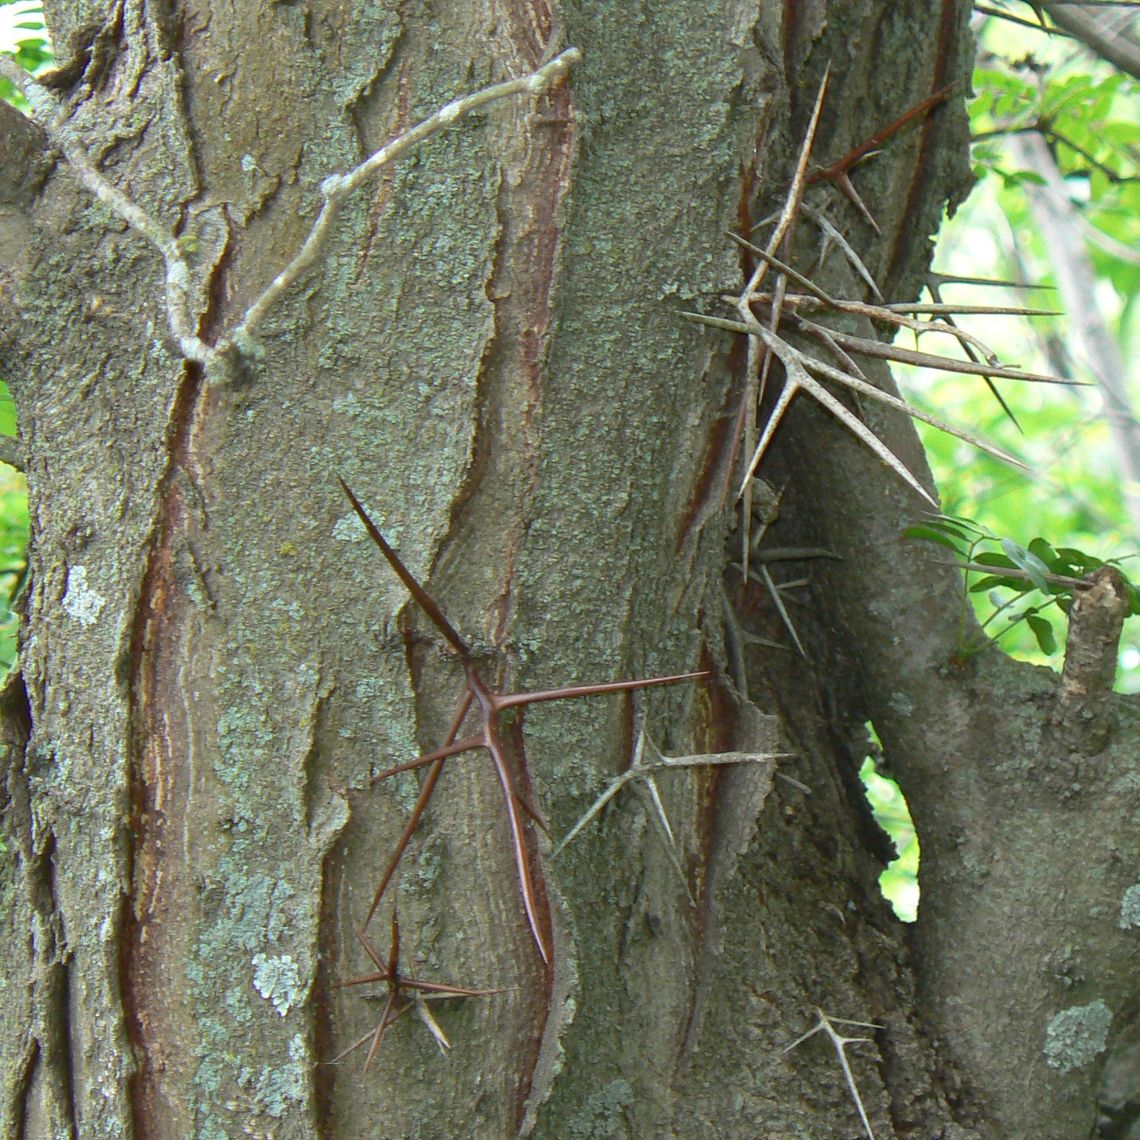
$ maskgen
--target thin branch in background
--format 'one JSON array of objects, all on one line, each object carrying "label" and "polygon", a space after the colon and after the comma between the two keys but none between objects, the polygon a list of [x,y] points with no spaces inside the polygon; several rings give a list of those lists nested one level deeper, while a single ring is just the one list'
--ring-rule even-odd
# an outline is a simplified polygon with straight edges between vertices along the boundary
[{"label": "thin branch in background", "polygon": [[256,340],[258,329],[277,300],[320,255],[336,215],[348,197],[379,170],[397,160],[414,146],[482,107],[517,94],[539,94],[557,82],[582,55],[572,46],[527,76],[502,82],[451,102],[394,139],[350,171],[326,177],[319,185],[324,204],[300,249],[252,304],[233,329],[223,334],[214,346],[198,337],[191,302],[192,272],[179,242],[167,225],[141,208],[114,185],[99,171],[64,116],[59,98],[6,55],[0,54],[0,76],[7,77],[26,99],[35,120],[64,155],[82,184],[161,254],[165,268],[165,304],[170,332],[183,358],[202,365],[210,382],[232,379],[238,358],[256,359],[261,352]]},{"label": "thin branch in background", "polygon": [[1056,35],[1068,38],[1077,39],[1073,34],[1051,25],[1046,24],[1040,21],[1033,21],[1021,18],[1003,10],[980,4],[973,4],[974,11],[981,15],[996,18],[1012,24],[1028,28],[1049,35]]},{"label": "thin branch in background", "polygon": [[1095,275],[1077,223],[1077,213],[1066,193],[1061,175],[1044,141],[1038,135],[1012,137],[1008,143],[1016,163],[1042,177],[1042,185],[1026,185],[1024,189],[1049,256],[1069,320],[1070,333],[1082,348],[1084,358],[1104,401],[1104,417],[1108,425],[1119,471],[1122,491],[1134,536],[1140,536],[1140,432],[1126,385],[1127,367],[1117,344],[1108,329],[1096,303]]},{"label": "thin branch in background", "polygon": [[[1077,154],[1111,183],[1119,185],[1140,182],[1140,176],[1123,175],[1107,166],[1085,149],[1044,121],[1037,120],[1027,123],[998,127],[971,135],[971,141],[976,143],[995,138],[1008,138],[1015,135],[1033,133],[1041,135],[1053,142],[1068,148]],[[1073,175],[1087,174],[1087,171],[1074,170],[1067,173]]]},{"label": "thin branch in background", "polygon": [[1135,78],[1140,78],[1140,46],[1131,38],[1114,30],[1105,19],[1120,15],[1112,9],[1140,8],[1136,3],[1092,4],[1083,5],[1071,2],[1059,3],[1054,0],[1040,0],[1040,5],[1048,14],[1056,26],[1066,34],[1079,40],[1098,56],[1119,70]]},{"label": "thin branch in background", "polygon": [[1051,141],[1064,146],[1068,148],[1085,160],[1092,167],[1099,172],[1110,182],[1116,184],[1127,184],[1140,182],[1140,176],[1133,176],[1123,175],[1107,166],[1095,158],[1087,149],[1083,148],[1048,123],[1041,123],[1039,129],[1041,134]]}]

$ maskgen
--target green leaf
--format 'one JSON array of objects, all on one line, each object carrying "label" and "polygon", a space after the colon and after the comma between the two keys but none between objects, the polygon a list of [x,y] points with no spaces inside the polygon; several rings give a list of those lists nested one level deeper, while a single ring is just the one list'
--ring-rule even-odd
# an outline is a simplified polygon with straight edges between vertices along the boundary
[{"label": "green leaf", "polygon": [[1016,562],[1006,555],[990,551],[984,551],[975,555],[973,561],[979,564],[987,566],[998,567],[1006,569],[1015,569],[1019,568]]},{"label": "green leaf", "polygon": [[1007,188],[1019,187],[1023,185],[1047,185],[1044,177],[1036,172],[1027,170],[1018,170],[1003,174],[1003,180]]},{"label": "green leaf", "polygon": [[940,544],[948,548],[957,554],[964,556],[961,537],[936,528],[930,525],[915,525],[904,530],[902,537],[919,539]]},{"label": "green leaf", "polygon": [[1105,564],[1103,560],[1080,550],[1069,547],[1058,547],[1055,552],[1055,557],[1050,563],[1050,570],[1054,573],[1076,578],[1083,578]]},{"label": "green leaf", "polygon": [[1057,651],[1057,644],[1052,624],[1046,619],[1036,614],[1030,614],[1025,616],[1029,627],[1033,632],[1039,647],[1044,654],[1051,655]]},{"label": "green leaf", "polygon": [[985,537],[992,537],[987,529],[969,518],[944,513],[930,516],[931,521],[928,525],[935,526],[950,531],[956,531],[966,538]]},{"label": "green leaf", "polygon": [[1140,615],[1140,590],[1129,581],[1126,580],[1126,589],[1129,600],[1129,616],[1135,616]]},{"label": "green leaf", "polygon": [[1001,543],[1003,551],[1016,565],[1028,575],[1033,585],[1044,593],[1049,593],[1049,585],[1046,578],[1049,573],[1049,567],[1034,554],[1007,538],[1002,538]]}]

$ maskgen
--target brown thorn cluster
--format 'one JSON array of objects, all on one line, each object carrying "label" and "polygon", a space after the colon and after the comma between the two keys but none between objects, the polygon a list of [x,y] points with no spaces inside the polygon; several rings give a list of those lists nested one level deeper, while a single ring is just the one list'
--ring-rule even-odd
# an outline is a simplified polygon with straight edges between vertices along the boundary
[{"label": "brown thorn cluster", "polygon": [[850,179],[850,171],[863,159],[872,155],[888,140],[910,122],[927,114],[947,100],[955,88],[954,84],[941,89],[914,105],[896,119],[850,151],[839,160],[825,168],[815,170],[808,176],[807,185],[812,185],[823,180],[830,180],[842,191],[877,234],[881,232],[872,214],[860,197]]},{"label": "brown thorn cluster", "polygon": [[[501,717],[510,710],[544,702],[632,691],[705,676],[705,671],[641,679],[568,686],[531,692],[501,693],[489,686],[476,670],[472,653],[437,604],[401,561],[345,481],[338,476],[338,482],[364,527],[417,604],[455,652],[463,668],[465,687],[443,744],[439,748],[377,774],[375,781],[405,771],[426,766],[430,768],[405,828],[397,842],[375,892],[364,925],[365,930],[375,914],[435,788],[446,759],[477,748],[490,753],[500,785],[525,912],[538,951],[546,965],[551,963],[552,950],[538,902],[522,812],[538,820],[538,815],[517,786],[502,735]],[[397,975],[391,961],[386,967],[360,930],[358,937],[380,972],[367,980],[389,982],[389,998],[369,1052],[370,1061],[388,1025],[400,1014],[398,993],[391,988]],[[480,722],[475,732],[459,736],[465,721],[473,709]],[[451,996],[495,991],[462,991],[457,987],[447,989]],[[403,986],[423,990],[426,984],[403,980]],[[517,757],[525,772],[526,756]],[[393,961],[397,949],[394,930]]]},{"label": "brown thorn cluster", "polygon": [[[423,1003],[428,1000],[492,995],[504,991],[497,989],[479,989],[423,980],[399,973],[400,940],[398,918],[394,910],[392,917],[390,954],[386,963],[362,929],[354,928],[357,939],[376,968],[376,972],[338,982],[340,988],[359,985],[383,984],[387,991],[380,1018],[375,1029],[359,1039],[338,1055],[332,1063],[337,1063],[367,1041],[371,1041],[364,1065],[365,1072],[370,1067],[388,1027],[410,1009],[417,1008],[442,1051],[450,1048],[450,1044]],[[404,991],[413,991],[410,999]]]}]

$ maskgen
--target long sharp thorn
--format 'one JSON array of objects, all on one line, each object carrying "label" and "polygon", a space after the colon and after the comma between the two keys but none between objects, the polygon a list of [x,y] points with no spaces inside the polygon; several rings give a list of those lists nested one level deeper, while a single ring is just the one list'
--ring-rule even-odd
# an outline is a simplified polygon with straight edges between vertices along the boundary
[{"label": "long sharp thorn", "polygon": [[339,1064],[344,1058],[348,1056],[372,1037],[374,1031],[370,1030],[365,1034],[339,1053],[327,1063],[333,1065]]},{"label": "long sharp thorn", "polygon": [[[410,840],[440,777],[446,757],[435,760],[426,778],[418,796],[411,815],[391,857],[375,893],[365,921],[365,927],[370,922]],[[470,708],[474,696],[466,691],[449,729],[448,742],[453,742]]]},{"label": "long sharp thorn", "polygon": [[667,845],[675,852],[677,846],[674,834],[658,790],[656,782],[651,773],[642,773],[642,779],[658,817],[661,826],[667,841]]},{"label": "long sharp thorn", "polygon": [[1027,283],[1019,281],[966,276],[951,275],[934,272],[930,272],[927,278],[938,284],[966,284],[1030,290],[1054,290],[1056,286],[1048,284]]},{"label": "long sharp thorn", "polygon": [[542,818],[541,814],[531,801],[525,796],[520,793],[516,793],[516,801],[530,819],[545,835],[549,836],[549,829],[546,821]]},{"label": "long sharp thorn", "polygon": [[860,214],[868,223],[876,234],[881,234],[880,228],[872,214],[853,185],[847,172],[843,171],[833,176],[833,181],[855,207]]},{"label": "long sharp thorn", "polygon": [[[870,429],[822,386],[810,383],[803,385],[809,394],[826,408],[885,463],[937,510],[938,503],[902,462]],[[913,415],[917,410],[905,407],[898,409]]]},{"label": "long sharp thorn", "polygon": [[842,233],[829,221],[823,213],[805,205],[803,209],[806,214],[815,221],[827,237],[835,241],[847,259],[877,298],[882,299],[882,294],[869,270]]},{"label": "long sharp thorn", "polygon": [[630,768],[618,775],[580,818],[552,852],[551,859],[557,858],[576,836],[590,823],[630,780],[639,774],[638,769]]},{"label": "long sharp thorn", "polygon": [[391,920],[391,936],[388,969],[392,981],[398,981],[399,975],[399,949],[400,943],[398,917],[397,911],[393,909]]},{"label": "long sharp thorn", "polygon": [[743,495],[757,469],[782,417],[796,394],[800,389],[801,385],[789,376],[770,414],[763,433],[754,451],[738,492],[738,497]]},{"label": "long sharp thorn", "polygon": [[433,1037],[442,1054],[446,1055],[451,1047],[450,1042],[428,1008],[426,1003],[421,996],[417,995],[415,1006],[417,1015]]},{"label": "long sharp thorn", "polygon": [[404,987],[422,992],[429,999],[441,999],[450,997],[459,998],[466,997],[489,996],[505,992],[504,988],[481,989],[462,987],[444,983],[438,983],[413,979],[403,979],[402,983]]},{"label": "long sharp thorn", "polygon": [[372,777],[370,782],[375,783],[401,773],[419,768],[483,746],[483,736],[482,733],[466,737],[409,761],[390,767]]},{"label": "long sharp thorn", "polygon": [[815,171],[809,179],[809,183],[814,183],[824,179],[835,179],[877,150],[903,127],[913,120],[926,114],[948,99],[955,89],[956,84],[949,84],[914,105],[885,127],[876,132],[838,161],[825,168]]},{"label": "long sharp thorn", "polygon": [[749,326],[738,320],[716,317],[688,311],[678,311],[677,315],[685,319],[717,329],[737,333],[749,334],[751,330]]},{"label": "long sharp thorn", "polygon": [[841,306],[827,294],[827,293],[808,278],[780,259],[732,232],[728,231],[729,236],[740,244],[746,247],[773,267],[785,274],[830,307],[837,308]]},{"label": "long sharp thorn", "polygon": [[793,622],[785,606],[774,581],[766,566],[761,565],[760,570],[761,579],[776,607],[780,617],[792,638],[797,650],[805,660],[810,660],[799,637]]},{"label": "long sharp thorn", "polygon": [[[1054,376],[1008,367],[955,359],[924,352],[906,349],[900,346],[851,335],[832,328],[829,332],[837,342],[856,354],[921,366],[943,371],[1070,386],[1089,386],[1090,382],[1067,380]],[[799,323],[806,331],[821,327],[801,318]]]},{"label": "long sharp thorn", "polygon": [[518,875],[529,926],[543,961],[549,965],[551,959],[550,952],[542,933],[533,886],[524,828],[518,812],[512,778],[496,738],[488,733],[487,746],[494,761],[504,798]]},{"label": "long sharp thorn", "polygon": [[385,963],[371,942],[367,937],[362,928],[353,924],[354,933],[368,956],[383,976],[391,976],[391,967]]},{"label": "long sharp thorn", "polygon": [[1059,311],[1014,306],[960,305],[938,301],[934,303],[891,303],[879,307],[892,312],[943,315],[1005,315],[1028,316],[1060,316],[1064,314]]},{"label": "long sharp thorn", "polygon": [[781,216],[775,231],[769,240],[767,247],[774,254],[795,220],[803,193],[809,160],[829,82],[830,66],[829,61],[819,86],[811,117],[798,158],[797,164]]},{"label": "long sharp thorn", "polygon": [[389,992],[379,1021],[375,1031],[372,1036],[372,1043],[370,1047],[362,1071],[367,1072],[371,1065],[379,1048],[380,1043],[389,1024],[389,1016],[392,1010],[394,1002],[394,992]]},{"label": "long sharp thorn", "polygon": [[708,670],[634,680],[627,680],[574,686],[501,696],[493,694],[493,705],[498,710],[550,701],[600,695],[616,692],[633,691],[662,685],[671,684],[708,675]]},{"label": "long sharp thorn", "polygon": [[[913,418],[956,437],[963,439],[1003,462],[1023,470],[1028,470],[1025,464],[1016,457],[986,441],[959,429],[935,416],[928,415],[919,409],[871,384],[866,383],[828,365],[823,364],[821,360],[811,360],[812,369],[824,376],[828,376],[856,392],[868,397]],[[842,408],[842,415],[838,412],[832,413],[840,418],[851,414],[821,386],[808,382],[805,386],[822,405],[824,393],[838,408]],[[863,432],[871,433],[871,438],[879,442],[878,438],[861,421],[855,420],[848,426],[863,440]],[[930,503],[934,503],[926,491],[922,491]],[[894,458],[894,453],[888,450],[887,454]],[[891,466],[896,465],[887,459],[887,463]],[[831,410],[831,405],[825,405]],[[896,457],[895,463],[899,462]]]},{"label": "long sharp thorn", "polygon": [[471,654],[467,645],[450,624],[437,604],[409,571],[384,538],[382,534],[344,479],[337,475],[338,482],[373,541],[379,548],[394,571],[412,595],[416,602],[454,649],[465,664],[470,662]]},{"label": "long sharp thorn", "polygon": [[[1020,434],[1025,434],[1018,420],[994,381],[990,376],[986,375],[983,379],[992,394],[996,399],[1006,415]],[[938,282],[932,279],[928,284],[928,289],[936,305],[942,305],[942,300]],[[971,360],[976,360],[976,354],[967,345],[966,352]],[[945,320],[953,326],[955,322],[948,311],[945,315]],[[1023,315],[1030,313],[1033,310],[1025,310]],[[960,315],[963,310],[956,310]],[[1038,315],[1044,315],[1043,310]]]}]

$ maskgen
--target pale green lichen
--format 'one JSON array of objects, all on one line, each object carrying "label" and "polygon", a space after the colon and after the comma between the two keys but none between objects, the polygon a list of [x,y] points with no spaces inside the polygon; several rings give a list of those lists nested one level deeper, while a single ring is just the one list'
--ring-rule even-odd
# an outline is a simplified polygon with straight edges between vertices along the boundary
[{"label": "pale green lichen", "polygon": [[1140,928],[1140,882],[1126,889],[1121,902],[1119,922],[1120,929]]},{"label": "pale green lichen", "polygon": [[254,969],[253,986],[262,997],[271,1002],[280,1016],[284,1017],[303,999],[306,989],[298,964],[292,955],[270,956],[258,952],[252,959]]},{"label": "pale green lichen", "polygon": [[1091,1004],[1063,1010],[1052,1018],[1047,1026],[1044,1050],[1048,1066],[1066,1073],[1089,1063],[1105,1050],[1108,1032],[1113,1015],[1103,1000],[1099,999]]},{"label": "pale green lichen", "polygon": [[584,1140],[622,1135],[626,1135],[625,1110],[634,1100],[633,1088],[625,1078],[618,1078],[591,1094],[578,1114],[567,1122],[568,1135]]},{"label": "pale green lichen", "polygon": [[305,1049],[304,1041],[300,1035],[294,1035],[289,1044],[289,1062],[280,1068],[264,1067],[255,1082],[250,1081],[252,1074],[245,1072],[246,1082],[240,1082],[244,1088],[252,1083],[251,1095],[252,1105],[255,1111],[279,1119],[285,1115],[290,1105],[303,1102],[306,1088]]},{"label": "pale green lichen", "polygon": [[[363,524],[357,516],[351,513],[341,516],[334,525],[332,532],[334,539],[354,543],[362,542],[368,535]],[[382,525],[379,521],[377,525]]]}]

